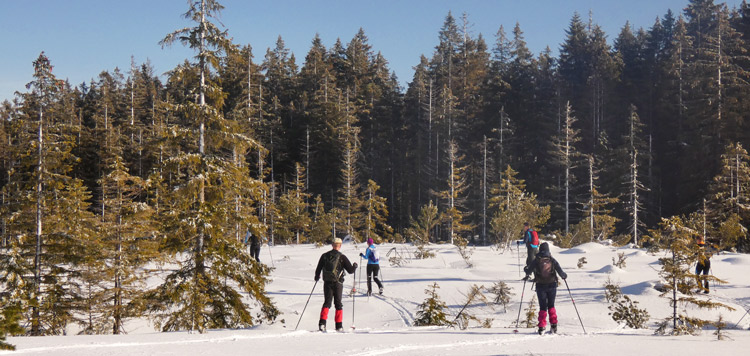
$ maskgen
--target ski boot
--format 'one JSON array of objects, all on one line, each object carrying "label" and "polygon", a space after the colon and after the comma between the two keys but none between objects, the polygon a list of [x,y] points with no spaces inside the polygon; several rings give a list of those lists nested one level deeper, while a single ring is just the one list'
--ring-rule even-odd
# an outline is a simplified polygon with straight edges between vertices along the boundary
[{"label": "ski boot", "polygon": [[372,290],[368,290],[367,293],[368,298],[370,296],[372,296]]},{"label": "ski boot", "polygon": [[322,320],[319,323],[319,331],[324,332],[326,332],[326,322]]},{"label": "ski boot", "polygon": [[345,331],[344,330],[343,326],[341,322],[337,322],[336,325],[336,329],[335,329],[336,331],[341,333]]},{"label": "ski boot", "polygon": [[538,329],[537,333],[540,335],[542,335],[544,332],[545,328],[543,327],[538,327]]},{"label": "ski boot", "polygon": [[551,324],[551,330],[550,328],[551,333],[556,334],[557,332],[557,324]]},{"label": "ski boot", "polygon": [[380,287],[379,290],[379,294],[382,295],[383,295],[383,291],[384,291],[383,287]]}]

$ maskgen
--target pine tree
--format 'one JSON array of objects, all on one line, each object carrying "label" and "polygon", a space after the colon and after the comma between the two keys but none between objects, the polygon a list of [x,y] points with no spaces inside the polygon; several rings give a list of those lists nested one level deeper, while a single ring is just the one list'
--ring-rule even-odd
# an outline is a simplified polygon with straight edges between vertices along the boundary
[{"label": "pine tree", "polygon": [[448,178],[446,186],[446,190],[440,192],[440,197],[445,203],[445,209],[441,215],[441,219],[446,223],[451,244],[454,244],[454,240],[473,227],[464,222],[465,217],[467,214],[463,211],[465,202],[464,192],[468,189],[465,173],[466,167],[462,165],[463,156],[459,156],[458,147],[455,141],[450,141],[447,151]]},{"label": "pine tree", "polygon": [[500,247],[507,248],[512,240],[514,240],[522,229],[524,222],[531,222],[533,226],[543,226],[549,218],[550,206],[540,206],[535,194],[526,191],[525,181],[517,178],[518,173],[508,165],[503,174],[500,185],[493,189],[490,204],[491,210],[495,211],[491,221],[492,231],[496,237],[494,243]]},{"label": "pine tree", "polygon": [[300,163],[296,163],[296,172],[293,181],[287,184],[293,188],[288,190],[279,200],[279,212],[280,218],[275,222],[278,224],[277,233],[279,238],[284,242],[288,243],[294,240],[297,245],[306,241],[310,228],[311,220],[308,211],[308,205],[307,200],[310,195],[306,192],[305,181],[305,173],[304,169]]},{"label": "pine tree", "polygon": [[571,209],[570,205],[573,199],[571,192],[575,187],[576,179],[572,170],[577,166],[579,155],[576,145],[581,139],[579,135],[580,130],[574,127],[577,120],[573,115],[570,103],[567,103],[565,111],[565,115],[561,132],[555,141],[554,151],[551,152],[558,165],[562,168],[563,174],[563,191],[564,195],[562,203],[564,214],[564,231],[567,236],[569,232]]},{"label": "pine tree", "polygon": [[439,285],[435,282],[430,288],[425,290],[425,294],[429,296],[423,303],[419,305],[416,314],[417,318],[413,321],[415,326],[451,326],[451,322],[447,319],[448,317],[446,313],[447,305],[442,301],[437,293],[437,289],[440,289]]},{"label": "pine tree", "polygon": [[[698,247],[692,238],[700,233],[700,223],[698,218],[695,214],[687,218],[675,217],[663,219],[659,230],[654,232],[651,237],[667,248],[671,256],[659,259],[662,265],[660,273],[662,280],[662,296],[670,300],[670,305],[673,309],[672,315],[662,322],[656,333],[665,334],[670,321],[672,325],[672,334],[694,334],[700,331],[703,326],[711,324],[711,320],[705,320],[698,317],[686,315],[685,309],[678,313],[678,308],[689,305],[703,309],[734,309],[720,302],[709,299],[698,298],[695,291],[697,287],[695,276],[692,271],[700,255],[695,252]],[[705,279],[718,283],[727,283],[712,275],[707,275]]]},{"label": "pine tree", "polygon": [[361,225],[361,216],[360,214],[362,202],[359,195],[358,173],[356,167],[358,152],[356,136],[353,136],[354,143],[347,140],[342,160],[341,173],[341,178],[342,184],[339,190],[339,207],[343,214],[342,217],[345,225],[342,230],[344,230],[346,234],[350,235],[358,241],[361,237],[358,232]]},{"label": "pine tree", "polygon": [[[714,178],[708,189],[707,209],[709,213],[707,218],[710,226],[718,226],[728,221],[735,215],[739,219],[739,223],[746,227],[750,220],[750,197],[748,193],[750,189],[750,156],[740,143],[735,143],[727,145],[721,157],[721,170]],[[739,251],[747,251],[750,246],[747,238],[743,237],[737,242]],[[721,241],[716,241],[725,246],[731,246]],[[726,235],[718,234],[720,239]]]},{"label": "pine tree", "polygon": [[[179,153],[165,162],[162,169],[172,177],[165,192],[167,204],[161,219],[162,229],[166,236],[165,249],[181,262],[177,269],[168,273],[164,283],[146,294],[148,310],[155,314],[156,325],[163,330],[195,330],[202,332],[209,328],[229,328],[252,326],[256,321],[244,299],[248,296],[260,305],[259,319],[272,320],[279,314],[265,292],[268,270],[265,266],[254,262],[237,239],[225,233],[234,229],[238,218],[236,197],[242,200],[240,206],[251,207],[262,189],[262,183],[250,177],[247,167],[239,165],[235,159],[227,159],[224,152],[245,153],[251,140],[239,133],[234,123],[226,118],[216,109],[222,105],[222,93],[213,80],[212,68],[216,68],[220,53],[235,50],[226,32],[219,29],[212,21],[223,7],[215,0],[190,1],[185,17],[194,22],[195,26],[176,31],[166,36],[161,44],[168,45],[178,40],[198,52],[195,68],[198,74],[197,103],[190,101],[180,102],[178,109],[184,126],[176,128],[185,134]],[[191,133],[198,131],[197,140]],[[242,214],[247,217],[255,214]]]},{"label": "pine tree", "polygon": [[2,214],[7,225],[5,233],[8,243],[0,260],[0,269],[6,272],[0,280],[4,287],[6,301],[20,307],[30,335],[43,335],[62,334],[78,309],[76,302],[81,294],[75,279],[80,276],[93,234],[94,220],[87,203],[91,198],[82,181],[69,175],[77,158],[73,154],[75,132],[70,124],[71,110],[62,104],[68,99],[69,89],[52,74],[52,65],[42,52],[34,63],[34,80],[27,85],[31,92],[23,95],[24,103],[18,124],[14,128],[11,154],[16,158],[4,189],[7,204],[3,205]]},{"label": "pine tree", "polygon": [[388,212],[387,202],[385,198],[378,196],[378,191],[380,187],[372,180],[368,180],[368,185],[364,192],[363,210],[364,220],[364,239],[372,239],[377,242],[388,241],[392,239],[393,229],[387,222]]}]

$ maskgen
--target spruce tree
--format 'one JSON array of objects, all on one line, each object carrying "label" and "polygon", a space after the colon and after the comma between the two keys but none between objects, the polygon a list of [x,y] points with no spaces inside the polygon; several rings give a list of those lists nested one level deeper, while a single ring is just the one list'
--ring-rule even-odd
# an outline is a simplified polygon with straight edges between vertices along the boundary
[{"label": "spruce tree", "polygon": [[[197,103],[191,100],[178,103],[178,111],[182,121],[180,126],[175,128],[186,135],[176,143],[180,148],[179,153],[165,161],[162,168],[171,178],[164,193],[167,205],[161,217],[161,227],[165,235],[164,249],[179,263],[176,269],[168,273],[163,284],[149,291],[146,295],[148,309],[154,314],[157,326],[163,330],[195,330],[202,332],[210,328],[233,328],[250,326],[261,320],[274,320],[278,312],[264,291],[269,271],[265,266],[255,262],[235,237],[227,235],[227,231],[232,231],[241,216],[236,215],[236,197],[243,200],[240,206],[251,207],[262,189],[262,183],[250,177],[247,166],[242,166],[224,153],[234,151],[244,155],[248,148],[248,137],[239,133],[232,121],[226,119],[218,109],[222,103],[222,92],[212,78],[221,53],[235,50],[226,32],[222,31],[213,23],[223,6],[214,0],[198,0],[190,2],[185,16],[196,25],[168,34],[161,43],[165,46],[178,40],[197,51],[197,63],[189,65],[197,72],[198,81],[191,90],[197,93]],[[251,307],[245,299],[249,297],[259,308],[258,319],[251,314]]]},{"label": "spruce tree", "polygon": [[75,128],[70,125],[72,112],[62,104],[69,99],[70,90],[52,74],[52,65],[42,52],[34,62],[34,80],[27,85],[31,92],[23,95],[24,105],[14,130],[11,153],[16,163],[11,171],[3,191],[6,202],[2,208],[8,242],[0,258],[0,269],[6,272],[0,280],[4,287],[5,300],[20,307],[29,335],[52,335],[64,333],[79,307],[77,303],[81,295],[77,279],[84,268],[85,258],[94,237],[93,228],[95,223],[89,208],[90,195],[82,181],[70,175],[77,158],[73,154],[75,142]]}]

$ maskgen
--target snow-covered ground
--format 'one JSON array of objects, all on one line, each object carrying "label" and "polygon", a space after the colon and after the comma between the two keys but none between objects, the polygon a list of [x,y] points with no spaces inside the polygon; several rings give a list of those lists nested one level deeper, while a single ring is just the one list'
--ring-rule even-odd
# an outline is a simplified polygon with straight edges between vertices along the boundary
[{"label": "snow-covered ground", "polygon": [[[750,346],[750,316],[745,316],[736,329],[735,324],[742,318],[750,304],[750,255],[723,253],[712,258],[712,273],[730,283],[713,287],[706,297],[726,303],[737,310],[705,311],[690,309],[687,312],[715,321],[721,313],[730,329],[725,332],[732,340],[718,341],[712,329],[707,329],[699,336],[654,336],[654,323],[672,313],[668,302],[654,287],[658,282],[658,260],[663,254],[651,255],[640,249],[618,248],[596,244],[586,244],[568,250],[552,247],[552,252],[568,275],[569,286],[587,333],[584,333],[565,285],[558,289],[557,301],[560,334],[539,336],[531,329],[519,329],[520,333],[513,333],[519,306],[522,285],[518,261],[524,262],[525,251],[509,250],[502,253],[489,247],[476,248],[471,258],[474,267],[467,267],[456,248],[446,245],[432,246],[437,257],[424,260],[415,260],[408,257],[411,245],[379,245],[386,297],[344,296],[344,325],[347,333],[317,333],[317,322],[323,298],[321,282],[315,289],[298,329],[294,329],[314,284],[313,275],[319,256],[331,248],[308,245],[273,247],[273,281],[267,289],[282,314],[276,323],[243,330],[211,330],[203,334],[183,332],[160,333],[144,320],[129,321],[126,335],[40,337],[10,337],[8,341],[17,346],[17,351],[0,354],[29,355],[271,355],[562,355],[716,355],[745,354]],[[427,298],[424,291],[436,281],[440,287],[438,292],[453,314],[457,313],[472,285],[490,287],[497,281],[505,281],[516,293],[507,310],[476,305],[470,307],[471,312],[481,319],[493,318],[491,329],[473,324],[469,329],[412,326],[418,305]],[[651,314],[650,329],[632,330],[617,325],[609,316],[603,286],[608,277]],[[402,267],[390,266],[385,253],[394,248],[408,259]],[[363,252],[366,246],[346,243],[341,250],[354,262],[359,262],[358,252]],[[620,251],[627,257],[625,268],[614,267],[611,263]],[[271,263],[269,248],[264,245],[260,261]],[[524,296],[524,309],[533,294],[528,283]],[[366,290],[365,283],[356,272],[358,291]],[[353,278],[348,275],[344,290],[352,289]],[[581,257],[586,257],[587,262],[580,270],[576,265]],[[330,312],[328,328],[333,329],[333,311]]]}]

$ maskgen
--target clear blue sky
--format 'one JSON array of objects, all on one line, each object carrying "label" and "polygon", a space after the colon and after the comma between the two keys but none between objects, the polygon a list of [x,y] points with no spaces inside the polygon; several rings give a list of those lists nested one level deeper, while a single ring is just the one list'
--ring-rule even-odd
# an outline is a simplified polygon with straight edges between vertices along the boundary
[{"label": "clear blue sky", "polygon": [[[219,0],[225,7],[220,19],[236,44],[251,44],[257,62],[261,61],[268,47],[273,47],[278,36],[282,35],[287,47],[297,56],[297,63],[301,66],[315,33],[319,33],[326,47],[330,48],[338,37],[347,44],[362,26],[374,50],[382,52],[404,87],[412,78],[414,65],[418,64],[421,53],[430,57],[438,41],[438,32],[449,10],[458,20],[464,12],[468,15],[474,37],[481,32],[491,49],[498,29],[502,25],[509,34],[516,22],[520,23],[530,50],[537,54],[548,45],[556,54],[574,11],[578,12],[586,21],[591,10],[595,22],[602,26],[611,43],[627,20],[637,28],[650,28],[657,16],[662,17],[670,8],[676,15],[681,13],[688,0],[535,0],[530,1],[494,0],[347,0],[267,0],[263,1]],[[24,85],[32,80],[32,62],[43,50],[50,57],[56,77],[69,79],[73,85],[88,82],[102,71],[119,67],[125,74],[129,70],[131,55],[138,64],[149,60],[160,75],[195,54],[178,44],[163,49],[157,44],[166,34],[191,24],[181,16],[187,9],[186,0],[0,0],[0,101],[12,98],[15,91],[26,92]],[[727,5],[737,7],[741,0],[728,0]]]}]

